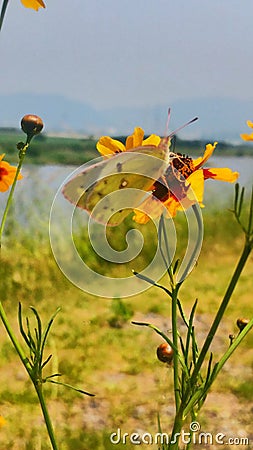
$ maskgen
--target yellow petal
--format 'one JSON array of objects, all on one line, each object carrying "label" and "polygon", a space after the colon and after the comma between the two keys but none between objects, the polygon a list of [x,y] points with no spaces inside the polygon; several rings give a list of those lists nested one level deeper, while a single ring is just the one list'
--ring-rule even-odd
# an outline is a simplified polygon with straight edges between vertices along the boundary
[{"label": "yellow petal", "polygon": [[154,134],[151,135],[147,138],[144,140],[143,141],[142,145],[152,145],[156,147],[158,147],[161,141],[161,138],[158,136]]},{"label": "yellow petal", "polygon": [[166,208],[168,212],[169,217],[175,217],[177,212],[180,208],[180,203],[175,198],[171,197],[169,197],[164,203],[164,205]]},{"label": "yellow petal", "polygon": [[193,163],[196,170],[197,169],[203,166],[203,165],[211,156],[215,148],[216,148],[217,142],[214,142],[214,144],[210,144],[210,143],[206,145],[206,149],[204,153],[203,157],[198,158],[194,160],[193,159]]},{"label": "yellow petal", "polygon": [[45,8],[45,4],[44,4],[43,0],[21,0],[21,3],[27,8],[31,8],[37,11],[40,7]]},{"label": "yellow petal", "polygon": [[253,128],[253,122],[249,120],[246,122],[248,127]]},{"label": "yellow petal", "polygon": [[[243,133],[245,134],[240,134],[240,136],[243,140],[248,141],[253,141],[253,133],[249,134]],[[248,127],[253,128],[253,122],[249,120],[246,122]]]},{"label": "yellow petal", "polygon": [[143,213],[140,211],[136,209],[134,209],[134,213],[133,220],[137,223],[142,224],[146,224],[150,219],[150,217],[144,213]]},{"label": "yellow petal", "polygon": [[187,208],[193,204],[199,202],[197,203],[202,204],[204,193],[204,177],[203,170],[198,170],[194,172],[187,178],[186,182],[187,183],[185,184],[190,186],[187,192],[187,196],[182,202],[184,208]]},{"label": "yellow petal", "polygon": [[144,133],[143,129],[139,127],[136,127],[133,134],[127,137],[126,142],[126,148],[127,150],[141,146],[142,146],[143,141]]},{"label": "yellow petal", "polygon": [[148,222],[151,218],[154,219],[158,218],[162,213],[164,208],[162,202],[161,202],[157,199],[151,195],[150,195],[139,205],[139,209],[135,209],[134,211],[135,215],[133,216],[133,220],[138,223],[144,224]]},{"label": "yellow petal", "polygon": [[118,140],[112,139],[111,137],[107,136],[102,136],[97,143],[96,147],[100,154],[104,156],[108,156],[121,152],[125,151],[126,149],[123,143]]},{"label": "yellow petal", "polygon": [[0,183],[0,192],[6,192],[9,188],[10,185],[4,180],[1,180]]},{"label": "yellow petal", "polygon": [[231,183],[237,180],[239,176],[239,172],[233,172],[231,169],[227,168],[210,168],[208,169],[203,169],[204,177],[206,179],[210,178],[221,181],[227,182],[231,182]]},{"label": "yellow petal", "polygon": [[253,133],[249,134],[240,134],[240,136],[243,140],[248,141],[253,141]]}]

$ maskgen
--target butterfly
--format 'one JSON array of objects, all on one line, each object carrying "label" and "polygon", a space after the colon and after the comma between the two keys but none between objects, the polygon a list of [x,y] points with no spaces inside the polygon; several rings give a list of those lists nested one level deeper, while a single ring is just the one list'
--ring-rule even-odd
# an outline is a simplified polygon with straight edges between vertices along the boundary
[{"label": "butterfly", "polygon": [[[175,154],[170,151],[170,146],[171,138],[178,129],[162,140],[158,146],[150,145],[144,145],[125,151],[120,151],[112,156],[88,167],[82,172],[69,181],[64,187],[62,192],[66,199],[81,209],[86,210],[93,219],[97,222],[111,226],[115,226],[119,224],[129,215],[130,211],[136,208],[142,203],[146,193],[151,189],[155,181],[162,178],[166,171],[171,160]],[[187,123],[195,122],[196,118]]]}]

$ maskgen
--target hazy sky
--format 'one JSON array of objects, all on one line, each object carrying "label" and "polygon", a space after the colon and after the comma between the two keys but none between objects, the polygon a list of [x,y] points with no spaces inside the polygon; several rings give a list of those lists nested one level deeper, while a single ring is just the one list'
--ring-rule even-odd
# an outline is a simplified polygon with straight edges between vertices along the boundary
[{"label": "hazy sky", "polygon": [[165,103],[184,98],[205,97],[230,97],[240,99],[248,98],[253,100],[253,0],[247,0],[102,0],[44,0],[47,8],[38,12],[24,8],[18,0],[10,0],[0,39],[1,70],[0,75],[0,94],[21,92],[57,93],[72,99],[78,99],[99,108],[114,106],[141,106]]}]

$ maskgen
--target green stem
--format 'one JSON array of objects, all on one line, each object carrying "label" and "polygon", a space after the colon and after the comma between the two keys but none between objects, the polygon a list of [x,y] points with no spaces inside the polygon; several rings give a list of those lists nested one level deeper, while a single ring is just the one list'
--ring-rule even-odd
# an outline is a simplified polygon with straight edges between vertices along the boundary
[{"label": "green stem", "polygon": [[186,277],[187,277],[196,262],[197,258],[196,258],[199,254],[200,250],[203,240],[203,221],[199,205],[194,204],[193,206],[192,204],[192,209],[196,219],[197,223],[197,239],[196,239],[194,248],[191,253],[190,260],[189,260],[185,269],[182,274],[182,276],[180,273],[181,267],[178,274],[178,283],[182,283]]},{"label": "green stem", "polygon": [[23,162],[25,157],[26,151],[30,143],[26,143],[26,144],[20,152],[19,158],[19,162],[14,179],[8,198],[5,208],[2,218],[0,228],[0,249],[1,247],[2,241],[2,237],[7,217],[12,200],[17,181]]},{"label": "green stem", "polygon": [[57,444],[55,439],[54,432],[51,420],[48,411],[45,401],[44,397],[41,383],[35,382],[33,379],[33,383],[36,390],[36,392],[38,396],[42,411],[46,425],[48,433],[51,443],[53,450],[58,450]]},{"label": "green stem", "polygon": [[189,402],[184,410],[183,417],[185,418],[192,410],[196,404],[200,401],[202,397],[206,395],[216,378],[226,362],[230,357],[236,349],[253,326],[253,318],[247,325],[240,333],[234,341],[230,346],[219,362],[216,366],[208,382],[204,382],[201,388],[199,388],[197,392],[192,396]]},{"label": "green stem", "polygon": [[29,361],[26,356],[15,335],[10,325],[1,301],[0,302],[0,317],[6,330],[9,337],[15,349],[19,356],[21,361],[29,375],[30,377],[31,375],[31,367]]},{"label": "green stem", "polygon": [[229,285],[217,313],[203,346],[198,359],[191,378],[191,385],[194,386],[199,372],[209,348],[224,314],[236,285],[243,269],[250,254],[252,248],[250,242],[246,242],[242,254],[233,275]]},{"label": "green stem", "polygon": [[178,372],[179,370],[178,344],[178,340],[177,319],[177,300],[178,292],[180,285],[177,285],[172,287],[172,329],[173,345],[175,350],[173,355],[174,357],[173,361],[174,365],[174,391],[175,399],[176,413],[178,413],[180,403],[179,380]]},{"label": "green stem", "polygon": [[0,302],[0,317],[6,330],[9,337],[18,355],[30,378],[35,388],[41,407],[42,411],[45,421],[48,433],[52,446],[53,450],[57,450],[57,445],[55,440],[54,433],[52,425],[45,402],[41,386],[41,382],[39,385],[37,379],[35,379],[34,374],[31,367],[30,363],[18,341],[10,325],[1,301]]},{"label": "green stem", "polygon": [[0,32],[1,30],[4,18],[8,4],[9,0],[4,0],[3,3],[1,11],[0,20]]},{"label": "green stem", "polygon": [[230,357],[251,329],[253,326],[253,319],[250,320],[250,321],[235,339],[221,359],[217,365],[215,369],[215,372],[213,376],[211,376],[211,379],[207,389],[209,389],[210,386],[216,378],[218,374],[221,370],[226,362]]},{"label": "green stem", "polygon": [[180,408],[175,416],[173,428],[171,435],[171,438],[170,443],[168,449],[171,450],[178,450],[179,446],[179,439],[183,424],[182,416],[183,410],[183,409],[181,406]]}]

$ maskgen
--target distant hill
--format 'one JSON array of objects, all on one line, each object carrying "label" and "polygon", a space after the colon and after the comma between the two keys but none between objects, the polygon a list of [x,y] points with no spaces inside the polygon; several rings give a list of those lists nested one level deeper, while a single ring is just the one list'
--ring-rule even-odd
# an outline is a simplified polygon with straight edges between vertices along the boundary
[{"label": "distant hill", "polygon": [[91,105],[70,99],[60,95],[22,94],[13,94],[11,95],[0,95],[0,127],[17,127],[23,115],[29,113],[33,113],[41,116],[45,123],[47,133],[52,132],[70,134],[93,135],[97,136],[102,134],[119,135],[131,133],[136,125],[142,126],[146,133],[155,133],[163,135],[165,130],[168,106],[172,107],[172,115],[170,128],[174,129],[193,117],[198,116],[199,121],[183,130],[178,136],[189,139],[204,139],[219,140],[234,142],[240,142],[240,133],[248,131],[245,123],[247,119],[253,120],[253,101],[224,98],[215,99],[211,98],[186,100],[179,100],[168,104],[145,107],[123,107],[118,108],[98,109]]}]

